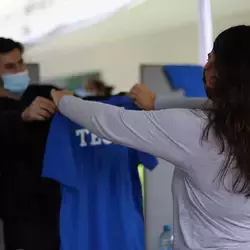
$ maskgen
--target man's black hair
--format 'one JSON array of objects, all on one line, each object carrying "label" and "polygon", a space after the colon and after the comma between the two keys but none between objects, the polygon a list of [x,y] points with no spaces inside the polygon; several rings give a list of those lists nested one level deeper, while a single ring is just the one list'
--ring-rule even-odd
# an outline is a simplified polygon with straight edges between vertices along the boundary
[{"label": "man's black hair", "polygon": [[10,52],[15,49],[18,49],[19,50],[22,55],[24,51],[24,46],[19,42],[13,40],[9,38],[0,37],[0,54],[5,54]]}]

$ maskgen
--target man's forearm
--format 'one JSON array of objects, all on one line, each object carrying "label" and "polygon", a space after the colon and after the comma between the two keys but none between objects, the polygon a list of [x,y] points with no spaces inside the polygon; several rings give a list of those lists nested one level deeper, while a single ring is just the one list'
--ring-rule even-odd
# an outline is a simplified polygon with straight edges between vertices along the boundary
[{"label": "man's forearm", "polygon": [[166,109],[176,108],[191,109],[201,108],[207,100],[206,98],[193,98],[177,97],[173,97],[169,96],[167,97],[161,96],[163,97],[157,97],[155,103],[155,110]]}]

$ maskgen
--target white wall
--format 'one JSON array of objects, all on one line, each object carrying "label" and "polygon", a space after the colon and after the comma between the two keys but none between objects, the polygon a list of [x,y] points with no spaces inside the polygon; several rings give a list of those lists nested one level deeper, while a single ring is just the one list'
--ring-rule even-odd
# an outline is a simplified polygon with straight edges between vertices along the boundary
[{"label": "white wall", "polygon": [[109,84],[116,86],[118,90],[126,90],[139,79],[139,65],[143,63],[154,63],[159,64],[168,62],[173,63],[190,62],[195,63],[197,56],[196,46],[197,44],[197,32],[196,27],[183,28],[169,32],[159,33],[136,37],[121,41],[116,42],[112,44],[106,44],[86,50],[81,50],[81,48],[74,48],[72,51],[59,54],[47,54],[36,56],[29,56],[27,60],[41,63],[41,75],[42,79],[48,79],[63,75],[72,74],[79,72],[85,72],[95,70],[101,70],[103,77]]},{"label": "white wall", "polygon": [[[59,76],[81,72],[86,72],[94,70],[101,70],[104,80],[117,87],[117,90],[127,90],[133,84],[139,80],[139,65],[143,63],[159,64],[164,63],[194,63],[198,62],[198,32],[198,28],[196,24],[191,24],[184,27],[177,28],[173,30],[166,30],[153,34],[149,34],[142,36],[130,38],[121,41],[117,41],[111,44],[103,44],[97,47],[85,49],[80,46],[73,48],[69,51],[59,50],[54,52],[44,53],[37,55],[32,55],[32,53],[28,53],[27,60],[33,62],[39,62],[41,65],[41,75],[42,79],[50,79]],[[233,25],[245,23],[250,23],[250,13],[243,13],[242,15],[234,16],[233,15],[225,19],[214,22],[214,29],[216,34],[223,29]]]}]

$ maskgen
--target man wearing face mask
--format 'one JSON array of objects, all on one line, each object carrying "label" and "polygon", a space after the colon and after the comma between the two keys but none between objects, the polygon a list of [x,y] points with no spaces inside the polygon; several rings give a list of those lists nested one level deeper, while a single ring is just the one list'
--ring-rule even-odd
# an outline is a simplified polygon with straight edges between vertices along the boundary
[{"label": "man wearing face mask", "polygon": [[26,250],[59,250],[58,224],[58,220],[60,201],[60,191],[57,184],[49,180],[45,180],[40,177],[42,167],[44,148],[50,124],[50,119],[57,109],[50,99],[50,92],[53,86],[30,85],[30,79],[23,58],[24,47],[21,44],[10,39],[0,38],[0,76],[2,84],[0,88],[0,142],[1,158],[0,169],[1,173],[0,178],[0,215],[4,222],[5,246],[7,250],[25,249]]}]

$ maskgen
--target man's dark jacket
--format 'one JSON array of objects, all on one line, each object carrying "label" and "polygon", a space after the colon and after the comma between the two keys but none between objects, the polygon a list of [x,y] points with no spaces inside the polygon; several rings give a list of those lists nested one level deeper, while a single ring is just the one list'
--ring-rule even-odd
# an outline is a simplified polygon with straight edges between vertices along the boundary
[{"label": "man's dark jacket", "polygon": [[41,96],[50,99],[50,92],[53,86],[37,85],[30,85],[19,101],[4,97],[0,97],[0,150],[1,154],[0,167],[0,171],[1,175],[0,180],[0,215],[3,219],[12,220],[28,220],[30,221],[38,219],[53,224],[58,222],[60,202],[60,192],[58,184],[50,180],[46,179],[40,177],[43,163],[43,157],[47,135],[49,130],[50,121],[36,122],[26,122],[22,121],[21,116],[22,111],[31,104],[36,97]]}]

